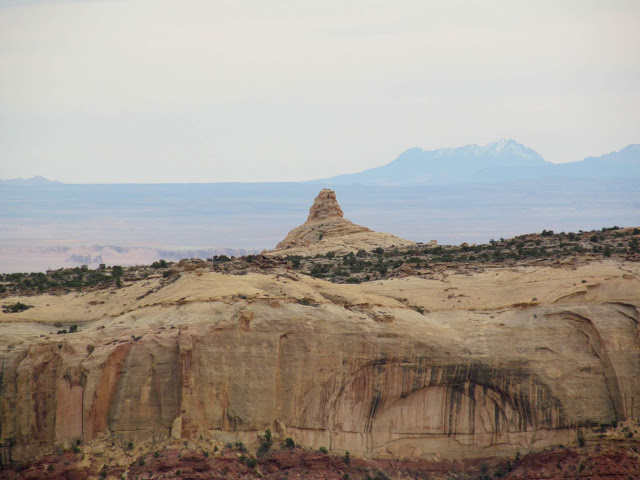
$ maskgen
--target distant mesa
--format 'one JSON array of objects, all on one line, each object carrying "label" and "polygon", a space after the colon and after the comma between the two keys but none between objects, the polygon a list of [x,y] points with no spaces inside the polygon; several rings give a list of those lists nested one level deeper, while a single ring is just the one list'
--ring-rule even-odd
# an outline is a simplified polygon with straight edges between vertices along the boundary
[{"label": "distant mesa", "polygon": [[0,184],[4,184],[20,186],[36,186],[43,185],[60,184],[63,182],[48,180],[47,178],[40,176],[35,176],[30,178],[20,178],[0,180]]},{"label": "distant mesa", "polygon": [[369,250],[379,247],[404,246],[413,245],[414,242],[386,233],[375,232],[366,227],[355,224],[345,218],[334,191],[330,189],[322,189],[309,210],[309,215],[306,222],[290,231],[286,238],[277,245],[275,250],[264,252],[268,254],[309,256],[318,254],[322,254],[332,251],[339,254],[354,253],[360,250]]}]

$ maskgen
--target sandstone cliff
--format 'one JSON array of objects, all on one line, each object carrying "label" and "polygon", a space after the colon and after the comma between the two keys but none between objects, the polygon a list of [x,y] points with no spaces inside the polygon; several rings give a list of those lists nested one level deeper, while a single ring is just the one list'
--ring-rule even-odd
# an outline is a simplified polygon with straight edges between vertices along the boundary
[{"label": "sandstone cliff", "polygon": [[343,212],[337,201],[335,192],[329,189],[323,189],[319,193],[309,211],[309,215],[306,222],[290,231],[284,240],[277,245],[275,250],[264,253],[282,255],[302,255],[309,256],[326,253],[332,251],[341,254],[352,252],[356,252],[361,249],[370,250],[379,247],[402,246],[412,245],[415,243],[390,234],[375,232],[365,227],[357,225],[343,217]]},{"label": "sandstone cliff", "polygon": [[[640,416],[640,264],[632,262],[606,261],[575,267],[538,267],[488,268],[472,275],[446,271],[438,280],[410,277],[351,285],[338,285],[285,271],[234,276],[196,268],[169,285],[154,277],[121,288],[63,295],[4,298],[4,303],[20,300],[34,307],[20,313],[0,314],[0,436],[2,461],[24,460],[79,439],[88,442],[100,437],[124,444],[149,440],[206,438],[221,442],[255,442],[257,433],[269,428],[279,436],[290,436],[303,445],[371,457],[452,458],[500,455],[552,445],[575,443],[577,427]],[[58,325],[79,324],[79,333],[57,335]]]}]

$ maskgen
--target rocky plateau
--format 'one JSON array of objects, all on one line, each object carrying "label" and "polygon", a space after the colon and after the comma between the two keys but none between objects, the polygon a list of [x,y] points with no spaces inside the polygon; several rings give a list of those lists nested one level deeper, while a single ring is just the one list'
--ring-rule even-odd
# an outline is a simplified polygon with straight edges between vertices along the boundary
[{"label": "rocky plateau", "polygon": [[[517,455],[598,444],[593,429],[625,428],[620,440],[606,465],[637,474],[638,450],[631,447],[640,414],[640,262],[621,258],[602,258],[576,263],[489,265],[473,270],[444,266],[429,278],[412,273],[348,285],[300,274],[278,255],[292,251],[309,253],[345,245],[344,253],[380,246],[410,246],[414,243],[368,230],[346,221],[332,191],[322,190],[305,222],[263,259],[265,267],[234,275],[202,261],[183,262],[115,286],[65,293],[26,295],[4,294],[3,305],[20,304],[30,307],[0,314],[0,459],[5,466],[24,464],[35,470],[5,470],[6,478],[30,478],[23,472],[47,470],[49,463],[38,460],[71,448],[84,457],[68,460],[103,477],[144,475],[139,456],[161,449],[192,448],[206,464],[210,452],[237,462],[246,448],[255,453],[269,429],[276,443],[290,440],[307,451],[302,457],[282,452],[259,465],[263,475],[302,465],[323,465],[316,478],[366,478],[363,470],[340,470],[333,459],[351,455],[364,469],[382,466],[401,478],[430,478],[400,471],[399,460],[446,471],[442,462],[474,462],[491,457],[500,464]],[[556,462],[577,463],[569,451]],[[312,457],[311,450],[328,452],[328,459]],[[242,444],[237,456],[228,448]],[[260,476],[251,469],[235,473]],[[174,459],[176,452],[158,454]]]}]

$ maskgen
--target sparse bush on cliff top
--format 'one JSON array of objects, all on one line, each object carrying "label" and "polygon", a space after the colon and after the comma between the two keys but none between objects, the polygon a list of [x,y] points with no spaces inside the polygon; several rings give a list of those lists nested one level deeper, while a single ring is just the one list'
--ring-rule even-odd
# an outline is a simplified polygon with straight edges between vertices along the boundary
[{"label": "sparse bush on cliff top", "polygon": [[18,301],[14,304],[8,305],[3,305],[3,312],[6,313],[16,313],[24,311],[32,307],[31,305],[27,305]]}]

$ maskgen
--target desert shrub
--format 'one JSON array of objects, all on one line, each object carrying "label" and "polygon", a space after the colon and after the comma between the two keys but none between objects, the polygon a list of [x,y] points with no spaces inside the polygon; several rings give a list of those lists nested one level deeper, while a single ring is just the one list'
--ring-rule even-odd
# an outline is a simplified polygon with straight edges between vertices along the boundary
[{"label": "desert shrub", "polygon": [[329,264],[315,264],[312,268],[310,272],[311,276],[313,276],[317,278],[321,278],[322,277],[331,270],[331,265]]},{"label": "desert shrub", "polygon": [[344,461],[347,465],[350,464],[351,460],[349,451],[346,451],[345,456],[343,458]]},{"label": "desert shrub", "polygon": [[31,305],[27,305],[19,301],[15,303],[10,305],[3,305],[3,312],[6,313],[16,313],[24,311],[32,307]]},{"label": "desert shrub", "polygon": [[352,265],[356,263],[356,259],[355,255],[351,252],[348,254],[343,256],[343,265]]},{"label": "desert shrub", "polygon": [[579,430],[577,438],[578,444],[580,447],[584,447],[586,443],[586,440],[582,432],[580,431]]},{"label": "desert shrub", "polygon": [[273,442],[272,435],[272,431],[271,433],[270,429],[266,429],[264,434],[258,437],[260,437],[262,441],[257,453],[261,456],[262,455],[266,454],[269,450]]},{"label": "desert shrub", "polygon": [[284,444],[286,448],[290,448],[291,449],[295,448],[295,443],[293,439],[289,437],[288,436],[285,440],[285,444]]},{"label": "desert shrub", "polygon": [[124,272],[123,267],[119,266],[115,265],[117,266],[113,266],[111,270],[111,273],[113,277],[118,277],[122,276]]}]

